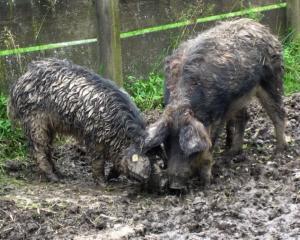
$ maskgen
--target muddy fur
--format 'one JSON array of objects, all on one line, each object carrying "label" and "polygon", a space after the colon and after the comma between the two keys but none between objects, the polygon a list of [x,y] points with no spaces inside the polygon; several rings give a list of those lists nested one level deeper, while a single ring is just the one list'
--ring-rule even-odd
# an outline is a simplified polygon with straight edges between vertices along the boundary
[{"label": "muddy fur", "polygon": [[[283,89],[282,84],[283,69],[281,44],[277,38],[271,34],[268,28],[250,19],[241,19],[219,23],[215,27],[200,34],[195,38],[182,43],[174,53],[166,59],[165,70],[166,75],[165,88],[165,110],[161,118],[149,128],[148,148],[165,141],[169,159],[168,165],[170,177],[176,178],[186,178],[191,174],[191,162],[195,161],[202,165],[203,160],[201,156],[203,151],[210,151],[210,141],[214,144],[225,122],[229,120],[228,133],[228,140],[230,151],[235,153],[241,150],[244,131],[247,119],[247,112],[246,108],[253,96],[258,98],[271,119],[275,127],[278,150],[284,149],[286,143],[284,135],[285,123],[285,113],[282,102]],[[184,138],[192,144],[193,151],[187,151],[180,143],[180,138]],[[209,180],[212,161],[208,166],[204,179]],[[188,127],[194,127],[188,136],[181,130]],[[183,120],[187,112],[190,116],[191,122]],[[168,126],[162,131],[161,125]],[[200,128],[195,128],[195,120]],[[209,135],[209,139],[200,137]],[[182,171],[183,167],[190,170]],[[202,145],[196,143],[202,141]],[[206,150],[200,146],[206,146]]]},{"label": "muddy fur", "polygon": [[[104,178],[104,163],[106,158],[114,161],[115,170],[127,173],[128,165],[124,158],[132,165],[131,156],[135,154],[140,154],[145,134],[145,124],[138,109],[130,99],[127,93],[118,89],[114,83],[101,77],[90,71],[65,60],[49,59],[32,62],[29,66],[27,72],[17,80],[11,88],[9,104],[9,116],[13,119],[18,120],[23,127],[28,138],[30,152],[37,162],[40,170],[51,180],[56,180],[58,171],[51,157],[51,148],[53,139],[56,133],[68,134],[73,136],[85,145],[93,156],[93,171],[95,178]],[[139,155],[135,155],[135,160],[146,159]]]},{"label": "muddy fur", "polygon": [[[289,150],[275,156],[272,154],[274,146],[274,140],[272,136],[272,124],[262,108],[254,100],[248,109],[250,117],[245,134],[244,152],[227,162],[224,155],[217,148],[223,149],[223,140],[215,147],[214,156],[216,163],[213,167],[214,178],[212,184],[203,188],[199,186],[198,181],[192,180],[189,185],[190,191],[185,195],[180,196],[147,194],[140,190],[140,185],[125,178],[119,178],[115,181],[111,181],[106,188],[95,187],[92,181],[90,158],[81,147],[66,145],[54,148],[53,154],[61,171],[67,176],[63,184],[41,183],[32,180],[31,174],[27,177],[27,172],[32,173],[31,166],[23,167],[17,172],[15,163],[12,171],[7,172],[10,176],[14,176],[13,181],[5,180],[0,183],[0,239],[10,240],[23,239],[99,239],[108,240],[119,239],[142,240],[163,240],[242,239],[256,240],[275,239],[279,240],[291,239],[295,240],[300,238],[300,124],[300,93],[285,98],[285,108],[287,112],[287,131],[291,138],[289,145]],[[157,119],[160,112],[156,111],[148,112],[145,118],[152,122]],[[133,229],[120,237],[118,229],[121,225]],[[19,184],[15,184],[15,178],[27,180]],[[225,137],[222,132],[220,140]],[[110,238],[105,233],[111,233]]]}]

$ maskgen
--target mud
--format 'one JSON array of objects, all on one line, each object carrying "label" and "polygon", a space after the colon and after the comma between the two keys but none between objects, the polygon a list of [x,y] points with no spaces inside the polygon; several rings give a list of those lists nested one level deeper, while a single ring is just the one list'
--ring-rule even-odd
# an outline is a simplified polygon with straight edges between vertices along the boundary
[{"label": "mud", "polygon": [[[289,148],[284,152],[273,154],[275,141],[272,124],[259,106],[255,103],[250,106],[251,119],[247,127],[243,153],[231,159],[226,158],[222,152],[224,140],[220,139],[215,155],[216,164],[213,170],[214,180],[211,186],[202,188],[195,179],[190,182],[188,194],[182,195],[148,193],[137,183],[123,177],[116,179],[103,188],[97,187],[93,184],[89,159],[84,149],[72,144],[66,144],[55,149],[54,156],[65,177],[63,183],[53,184],[39,181],[33,163],[20,164],[9,160],[5,169],[12,177],[0,186],[0,239],[146,239],[150,240],[163,239],[300,239],[300,93],[284,99],[288,115],[287,132],[289,139]],[[149,121],[156,120],[158,111],[147,113]],[[10,179],[21,179],[16,182]]]}]

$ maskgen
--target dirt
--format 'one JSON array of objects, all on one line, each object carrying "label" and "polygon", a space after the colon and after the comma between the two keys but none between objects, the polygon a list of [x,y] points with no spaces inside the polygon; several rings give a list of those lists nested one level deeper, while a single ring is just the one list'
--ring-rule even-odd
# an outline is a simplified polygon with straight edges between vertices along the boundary
[{"label": "dirt", "polygon": [[[92,181],[90,163],[84,149],[72,144],[56,147],[54,155],[61,170],[66,176],[63,183],[55,184],[41,182],[37,177],[34,164],[30,162],[26,164],[7,161],[7,171],[10,176],[1,186],[0,193],[0,239],[146,239],[150,240],[163,239],[300,239],[300,93],[284,99],[288,115],[287,130],[289,142],[288,150],[274,155],[274,145],[273,126],[261,108],[255,103],[250,106],[251,119],[247,127],[243,153],[229,160],[222,154],[223,138],[219,140],[220,147],[216,149],[215,158],[216,164],[213,170],[214,180],[212,185],[202,188],[196,180],[191,181],[188,194],[174,195],[168,192],[162,194],[148,193],[137,183],[123,177],[111,182],[104,188],[96,187]],[[158,116],[159,112],[150,112],[147,119],[153,122]]]}]

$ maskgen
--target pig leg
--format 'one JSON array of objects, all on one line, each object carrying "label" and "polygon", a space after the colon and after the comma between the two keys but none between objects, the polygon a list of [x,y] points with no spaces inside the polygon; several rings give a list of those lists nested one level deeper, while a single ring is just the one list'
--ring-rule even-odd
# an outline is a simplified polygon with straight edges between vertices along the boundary
[{"label": "pig leg", "polygon": [[276,151],[280,151],[285,149],[287,144],[286,142],[285,135],[285,111],[283,105],[282,96],[282,92],[280,88],[276,88],[276,90],[274,86],[269,86],[266,84],[267,85],[263,87],[265,88],[260,88],[257,92],[257,97],[271,119],[274,125],[275,129],[276,141],[277,139]]},{"label": "pig leg", "polygon": [[215,122],[207,128],[207,130],[211,139],[212,146],[211,150],[214,151],[215,149],[219,149],[218,143],[218,139],[221,132],[224,128],[225,124],[225,121],[221,120],[216,122]]},{"label": "pig leg", "polygon": [[203,185],[210,185],[212,177],[212,167],[214,163],[212,155],[213,154],[209,151],[207,151],[203,153],[202,154],[199,161],[199,165],[194,167],[196,167],[196,169],[199,169],[199,175],[201,182],[202,180]]},{"label": "pig leg", "polygon": [[235,155],[241,153],[242,151],[243,142],[244,138],[244,133],[246,125],[249,119],[249,115],[246,108],[243,108],[236,113],[235,117],[227,122],[226,130],[227,134],[226,139],[226,148],[230,150],[226,153],[230,155]]},{"label": "pig leg", "polygon": [[31,120],[26,122],[24,127],[27,137],[29,141],[29,150],[32,156],[35,160],[41,173],[45,176],[47,180],[51,181],[56,182],[58,181],[58,177],[55,173],[55,165],[51,158],[51,149],[54,135],[52,131],[48,127],[47,121],[43,118],[38,118],[38,120]]},{"label": "pig leg", "polygon": [[228,151],[233,145],[233,139],[235,132],[235,126],[236,122],[235,119],[231,119],[226,122],[226,143],[225,147]]},{"label": "pig leg", "polygon": [[225,124],[225,121],[221,120],[223,121],[219,121],[213,124],[212,123],[211,130],[211,138],[212,146],[214,147],[217,143],[220,133],[223,129]]},{"label": "pig leg", "polygon": [[101,145],[98,146],[90,149],[91,154],[92,158],[92,175],[94,180],[97,185],[99,184],[102,185],[105,181],[105,154],[104,147]]},{"label": "pig leg", "polygon": [[114,165],[110,170],[108,174],[107,179],[108,181],[112,179],[118,178],[120,175],[120,171],[118,167]]}]

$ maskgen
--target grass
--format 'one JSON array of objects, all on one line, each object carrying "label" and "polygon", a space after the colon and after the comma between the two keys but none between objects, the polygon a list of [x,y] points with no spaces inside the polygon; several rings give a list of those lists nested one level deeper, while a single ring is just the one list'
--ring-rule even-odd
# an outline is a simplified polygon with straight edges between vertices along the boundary
[{"label": "grass", "polygon": [[300,92],[300,40],[299,40],[295,42],[287,42],[289,43],[285,44],[284,51],[285,73],[284,79],[285,95],[289,95],[296,92]]},{"label": "grass", "polygon": [[145,110],[157,108],[161,108],[162,106],[163,98],[162,94],[163,90],[163,77],[159,74],[151,73],[147,79],[145,79],[137,80],[135,77],[131,76],[128,77],[126,83],[125,82],[125,87],[128,92],[132,97],[137,105],[141,110]]},{"label": "grass", "polygon": [[7,117],[7,97],[1,94],[0,95],[0,172],[3,172],[3,165],[5,160],[10,159],[23,158],[25,155],[25,140],[22,132],[21,129],[13,127],[11,122]]}]

